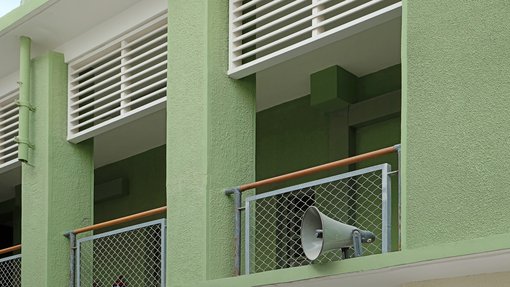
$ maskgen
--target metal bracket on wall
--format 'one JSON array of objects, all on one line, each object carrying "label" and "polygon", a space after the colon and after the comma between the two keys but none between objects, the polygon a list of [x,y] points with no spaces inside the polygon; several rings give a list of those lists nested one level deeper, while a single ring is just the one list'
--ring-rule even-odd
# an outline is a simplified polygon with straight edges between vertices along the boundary
[{"label": "metal bracket on wall", "polygon": [[241,261],[241,232],[242,226],[241,214],[244,209],[242,206],[242,198],[241,191],[239,187],[233,188],[225,190],[225,195],[234,195],[234,223],[235,227],[234,238],[234,244],[235,248],[234,253],[235,253],[234,258],[234,272],[233,270],[234,275],[238,276],[240,275]]},{"label": "metal bracket on wall", "polygon": [[[29,111],[35,112],[36,110],[36,108],[32,105],[28,103],[22,102],[18,100],[18,101],[14,102],[16,103],[16,106],[21,107],[25,107],[29,109]],[[21,85],[21,84],[19,81],[18,83]]]},{"label": "metal bracket on wall", "polygon": [[19,144],[24,144],[28,146],[29,148],[34,149],[35,149],[35,145],[30,143],[28,140],[23,140],[18,137],[16,137],[15,136],[14,141]]}]

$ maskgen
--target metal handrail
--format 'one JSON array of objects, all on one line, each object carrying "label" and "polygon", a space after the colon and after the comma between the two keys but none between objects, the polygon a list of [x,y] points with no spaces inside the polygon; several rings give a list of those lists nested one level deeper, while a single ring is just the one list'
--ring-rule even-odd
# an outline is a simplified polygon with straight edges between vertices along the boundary
[{"label": "metal handrail", "polygon": [[77,235],[86,232],[100,229],[117,225],[128,222],[147,217],[158,214],[165,213],[168,207],[164,206],[163,207],[157,208],[123,217],[107,221],[76,229],[65,233],[64,236],[68,237],[70,241],[70,278],[69,287],[75,287],[75,264],[77,240]]},{"label": "metal handrail", "polygon": [[0,249],[0,255],[15,251],[21,250],[21,244],[19,244],[17,245],[3,249]]},{"label": "metal handrail", "polygon": [[250,183],[244,184],[238,187],[229,189],[224,192],[228,195],[233,194],[237,190],[241,192],[263,186],[269,185],[275,183],[289,180],[324,171],[340,167],[349,165],[370,159],[395,152],[399,151],[400,147],[400,143],[399,145],[392,146],[366,153],[350,157],[332,162],[301,170],[297,171]]},{"label": "metal handrail", "polygon": [[163,207],[157,208],[123,217],[100,223],[76,229],[72,231],[75,235],[86,232],[104,228],[132,221],[150,216],[167,212],[167,207],[165,206]]}]

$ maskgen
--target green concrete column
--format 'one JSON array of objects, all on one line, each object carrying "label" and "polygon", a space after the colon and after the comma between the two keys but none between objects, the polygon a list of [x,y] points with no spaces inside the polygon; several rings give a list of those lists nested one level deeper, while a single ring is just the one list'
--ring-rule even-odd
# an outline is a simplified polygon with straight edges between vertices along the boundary
[{"label": "green concrete column", "polygon": [[233,80],[227,77],[228,56],[228,1],[220,0],[201,1],[169,0],[169,30],[167,130],[167,185],[168,225],[167,286],[195,286],[201,281],[233,275],[233,199],[224,195],[223,189],[255,180],[255,79]]},{"label": "green concrete column", "polygon": [[22,247],[23,260],[22,267],[22,285],[42,287],[69,286],[69,241],[63,235],[65,231],[92,223],[93,197],[93,142],[89,141],[76,145],[66,142],[67,122],[67,67],[62,54],[50,53],[32,61],[32,76],[31,103],[37,110],[30,115],[29,140],[36,147],[30,150],[27,164],[22,165]]},{"label": "green concrete column", "polygon": [[[510,54],[508,49],[510,24],[508,17],[510,6],[507,1],[409,1],[405,2],[403,51],[405,56],[403,66],[404,82],[403,91],[403,183],[405,204],[403,225],[406,230],[404,248],[413,249],[503,234],[510,235],[510,220],[506,211],[510,203],[508,188],[510,181],[510,148],[509,117],[510,95]],[[487,241],[487,246],[494,246],[494,242]]]}]

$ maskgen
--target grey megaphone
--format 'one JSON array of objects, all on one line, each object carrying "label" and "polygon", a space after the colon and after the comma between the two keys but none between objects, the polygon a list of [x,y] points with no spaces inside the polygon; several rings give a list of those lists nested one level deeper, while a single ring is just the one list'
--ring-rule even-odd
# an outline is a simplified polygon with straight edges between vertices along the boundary
[{"label": "grey megaphone", "polygon": [[372,232],[360,230],[356,227],[335,220],[323,214],[315,206],[310,206],[306,211],[302,219],[301,226],[301,244],[305,254],[309,260],[315,260],[323,253],[329,250],[351,247],[355,247],[355,256],[361,256],[361,243],[371,243],[375,240],[375,236]]}]

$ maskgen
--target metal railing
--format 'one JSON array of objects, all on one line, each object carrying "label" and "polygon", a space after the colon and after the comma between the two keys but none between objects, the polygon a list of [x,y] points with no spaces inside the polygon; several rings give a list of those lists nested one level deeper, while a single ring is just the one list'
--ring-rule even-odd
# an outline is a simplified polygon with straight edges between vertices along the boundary
[{"label": "metal railing", "polygon": [[155,220],[94,235],[87,235],[77,239],[77,235],[87,232],[104,228],[166,212],[166,207],[160,208],[121,218],[74,230],[66,234],[70,239],[71,247],[71,287],[98,287],[145,286],[150,287],[165,286],[166,219]]},{"label": "metal railing", "polygon": [[[17,254],[3,258],[0,258],[0,286],[5,287],[21,287],[21,254]],[[11,252],[20,250],[22,245],[17,245],[12,247],[0,250],[0,255],[6,254]]]},{"label": "metal railing", "polygon": [[354,252],[352,248],[339,251],[324,252],[319,258],[313,261],[307,259],[301,246],[301,220],[307,208],[314,206],[327,216],[340,222],[355,226],[361,230],[368,230],[375,234],[376,242],[369,244],[363,244],[363,256],[387,252],[391,250],[392,242],[392,213],[391,182],[390,175],[398,173],[398,171],[391,171],[391,166],[386,163],[268,192],[243,197],[241,193],[247,190],[308,175],[342,166],[346,166],[390,153],[396,153],[400,156],[400,145],[387,148],[288,174],[244,185],[226,191],[227,194],[233,194],[235,198],[235,236],[236,248],[235,273],[241,275],[241,264],[244,264],[244,274],[248,274],[317,263],[324,263],[354,257]]}]

